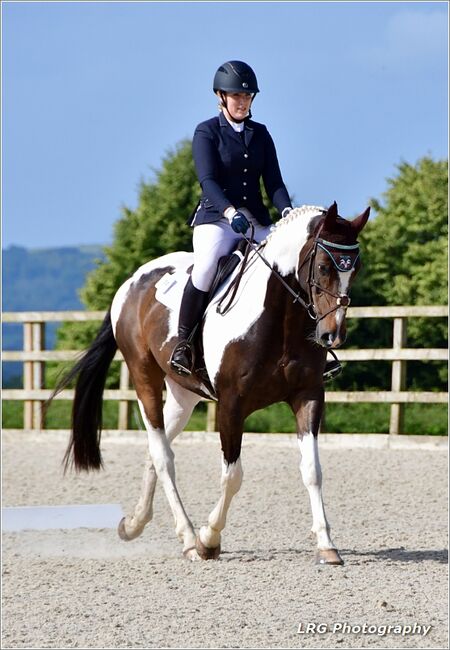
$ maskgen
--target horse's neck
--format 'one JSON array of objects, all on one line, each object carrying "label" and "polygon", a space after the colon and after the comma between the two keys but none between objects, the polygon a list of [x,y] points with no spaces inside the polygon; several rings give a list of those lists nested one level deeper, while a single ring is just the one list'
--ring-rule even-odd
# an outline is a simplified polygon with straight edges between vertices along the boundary
[{"label": "horse's neck", "polygon": [[271,265],[276,265],[277,270],[284,276],[294,273],[297,267],[300,251],[307,242],[309,225],[312,219],[321,213],[322,209],[315,206],[301,206],[303,207],[293,209],[288,216],[278,222],[271,233],[268,237],[264,253],[267,260]]}]

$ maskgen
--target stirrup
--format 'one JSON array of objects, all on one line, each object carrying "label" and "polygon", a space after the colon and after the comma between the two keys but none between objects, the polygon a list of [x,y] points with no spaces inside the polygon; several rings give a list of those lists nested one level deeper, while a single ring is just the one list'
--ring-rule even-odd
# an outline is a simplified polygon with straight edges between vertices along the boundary
[{"label": "stirrup", "polygon": [[[170,360],[170,365],[179,375],[184,376],[188,376],[192,374],[192,351],[190,343],[187,341],[180,341],[175,347],[172,353]],[[184,358],[178,359],[174,359],[175,354],[184,355]]]},{"label": "stirrup", "polygon": [[337,358],[331,361],[327,361],[323,375],[323,380],[326,382],[330,381],[334,379],[341,374],[343,369],[341,364]]}]

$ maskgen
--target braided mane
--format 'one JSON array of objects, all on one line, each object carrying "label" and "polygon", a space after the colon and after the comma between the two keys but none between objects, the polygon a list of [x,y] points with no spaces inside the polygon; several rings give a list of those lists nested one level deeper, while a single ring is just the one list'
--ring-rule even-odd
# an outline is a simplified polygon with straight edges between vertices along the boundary
[{"label": "braided mane", "polygon": [[316,206],[305,205],[291,209],[287,216],[281,219],[272,227],[270,232],[265,241],[265,254],[268,261],[276,265],[282,275],[286,275],[295,270],[297,264],[300,251],[308,239],[308,228],[312,219],[326,212],[326,208]]},{"label": "braided mane", "polygon": [[303,206],[293,208],[288,214],[288,215],[280,220],[272,226],[271,231],[266,240],[268,243],[274,236],[278,236],[280,229],[295,222],[299,219],[304,219],[305,223],[309,223],[312,218],[326,212],[326,208],[318,206],[303,205]]}]

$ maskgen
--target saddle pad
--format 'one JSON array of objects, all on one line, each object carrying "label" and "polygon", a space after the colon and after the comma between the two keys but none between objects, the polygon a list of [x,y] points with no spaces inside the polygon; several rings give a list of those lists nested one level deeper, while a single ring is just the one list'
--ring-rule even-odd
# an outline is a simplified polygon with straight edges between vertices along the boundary
[{"label": "saddle pad", "polygon": [[180,270],[173,273],[166,273],[155,285],[156,292],[155,297],[159,302],[174,311],[178,311],[180,306],[184,289],[189,277],[185,270]]}]

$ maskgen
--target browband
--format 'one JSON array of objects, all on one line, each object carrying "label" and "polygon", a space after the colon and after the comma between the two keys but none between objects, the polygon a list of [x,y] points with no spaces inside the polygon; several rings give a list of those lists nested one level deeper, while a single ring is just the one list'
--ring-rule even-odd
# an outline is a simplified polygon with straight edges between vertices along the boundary
[{"label": "browband", "polygon": [[[348,272],[354,269],[356,263],[359,257],[359,244],[349,245],[337,244],[321,239],[316,240],[317,245],[329,255],[338,271],[344,272]],[[336,249],[334,251],[329,249]]]}]

